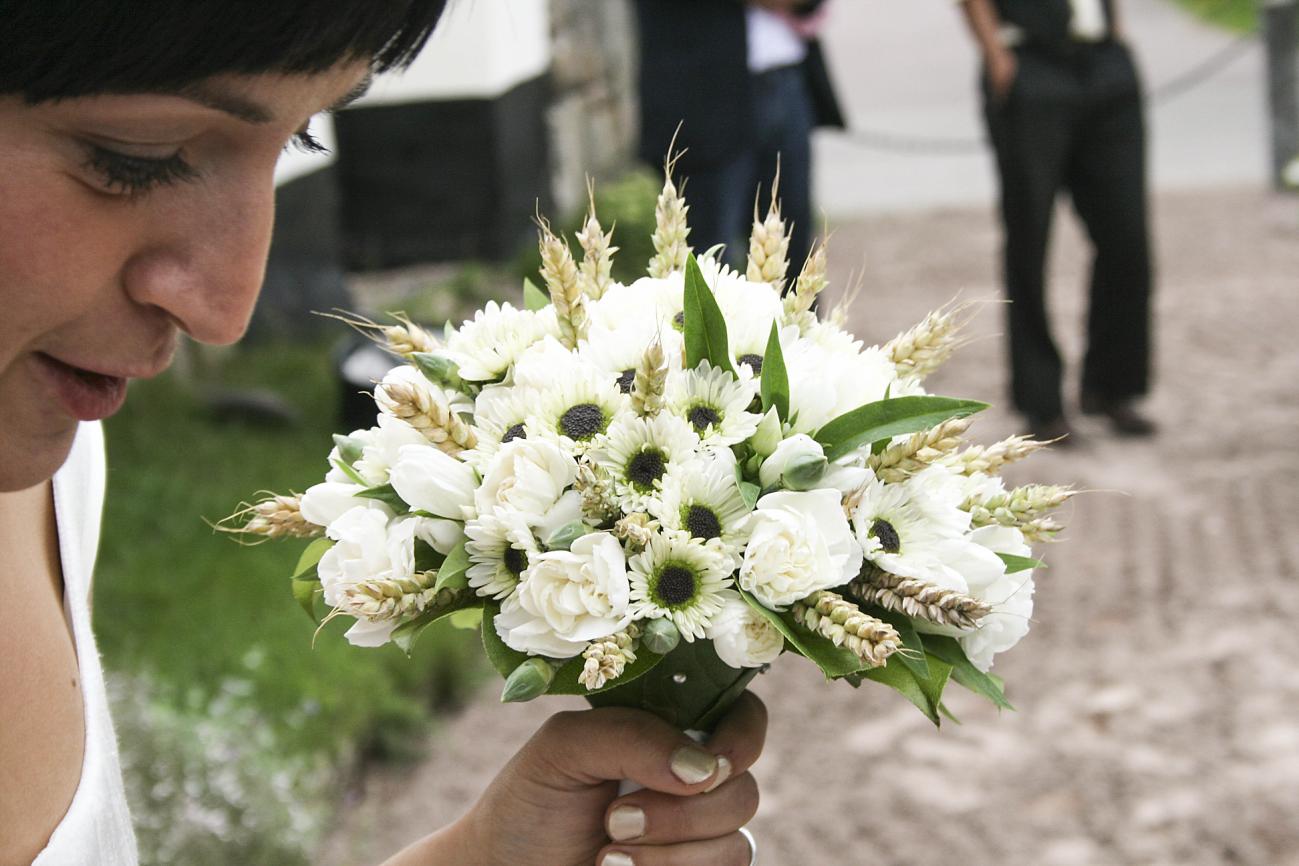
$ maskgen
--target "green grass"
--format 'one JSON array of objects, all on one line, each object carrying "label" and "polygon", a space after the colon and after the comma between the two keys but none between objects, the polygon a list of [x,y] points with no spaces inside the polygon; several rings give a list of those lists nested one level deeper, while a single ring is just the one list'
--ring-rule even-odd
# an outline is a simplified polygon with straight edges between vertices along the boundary
[{"label": "green grass", "polygon": [[482,667],[472,633],[445,631],[426,635],[411,660],[391,646],[378,650],[353,648],[342,639],[343,622],[324,629],[312,647],[314,626],[291,599],[287,578],[305,542],[270,543],[248,549],[211,530],[204,520],[218,520],[261,489],[301,491],[323,477],[337,399],[325,347],[268,346],[249,350],[226,361],[222,384],[275,385],[303,413],[300,427],[275,430],[215,422],[175,375],[134,386],[126,409],[107,426],[109,465],[108,497],[95,593],[97,630],[108,669],[149,677],[157,694],[178,706],[199,704],[234,684],[269,722],[284,750],[314,755],[400,754],[429,723],[435,704],[455,698]]},{"label": "green grass", "polygon": [[1255,29],[1258,23],[1257,16],[1256,0],[1176,0],[1177,3],[1195,15],[1214,25],[1236,32],[1242,33]]}]

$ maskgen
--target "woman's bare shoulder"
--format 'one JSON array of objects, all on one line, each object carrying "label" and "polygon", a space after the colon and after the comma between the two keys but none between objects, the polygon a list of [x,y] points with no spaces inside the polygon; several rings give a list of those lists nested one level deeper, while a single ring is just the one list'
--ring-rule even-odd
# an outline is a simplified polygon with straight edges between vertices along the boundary
[{"label": "woman's bare shoulder", "polygon": [[0,758],[0,835],[0,863],[28,863],[42,850],[67,811],[80,780],[84,748],[84,716],[75,646],[63,606],[57,540],[48,484],[32,490],[0,494],[0,598],[6,598],[5,626],[0,631]]}]

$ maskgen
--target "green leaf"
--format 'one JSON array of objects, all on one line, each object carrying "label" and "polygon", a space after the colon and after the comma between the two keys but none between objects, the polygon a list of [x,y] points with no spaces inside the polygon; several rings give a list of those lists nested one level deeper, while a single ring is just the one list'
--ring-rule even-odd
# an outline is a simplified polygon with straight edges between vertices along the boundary
[{"label": "green leaf", "polygon": [[999,678],[981,671],[971,663],[956,639],[948,636],[933,635],[925,634],[923,639],[927,651],[931,657],[938,658],[952,667],[951,677],[960,685],[986,698],[999,708],[1013,711],[1015,707],[1005,698],[1003,686]]},{"label": "green leaf", "polygon": [[313,578],[292,578],[291,583],[291,589],[294,598],[311,619],[318,624],[321,618],[317,613],[315,600],[318,593],[322,592],[320,581]]},{"label": "green leaf", "polygon": [[464,593],[457,602],[446,607],[427,610],[396,628],[392,633],[391,640],[407,655],[411,654],[414,643],[425,630],[436,622],[460,612],[481,606],[483,600],[470,593]]},{"label": "green leaf", "polygon": [[895,654],[888,661],[884,667],[874,668],[863,672],[866,678],[893,688],[909,700],[937,726],[941,723],[939,708],[941,704],[941,694],[951,671],[951,666],[935,658],[929,660],[930,677],[919,677],[905,664],[900,656]]},{"label": "green leaf", "polygon": [[316,579],[316,567],[323,556],[334,544],[333,540],[326,538],[317,538],[310,542],[303,551],[295,567],[292,577],[296,579]]},{"label": "green leaf", "polygon": [[364,446],[360,441],[352,437],[339,434],[333,434],[332,438],[338,450],[340,459],[350,466],[363,455]]},{"label": "green leaf", "polygon": [[586,695],[592,706],[622,706],[633,707],[651,712],[680,729],[695,729],[708,730],[708,723],[715,722],[738,696],[754,674],[754,669],[738,670],[727,665],[718,658],[710,641],[697,640],[682,643],[668,655],[661,658],[653,668],[631,681],[625,682],[626,672],[616,685],[599,692]]},{"label": "green leaf", "polygon": [[1048,567],[1041,561],[1033,558],[1001,553],[996,554],[1005,564],[1007,568],[1006,573],[1011,574],[1027,570]]},{"label": "green leaf", "polygon": [[748,482],[739,482],[740,493],[747,508],[751,510],[755,507],[757,501],[760,497],[761,489],[759,485]]},{"label": "green leaf", "polygon": [[527,310],[536,311],[543,309],[550,304],[550,299],[548,294],[544,292],[529,278],[525,277],[523,281],[523,297],[524,305]]},{"label": "green leaf", "polygon": [[864,666],[862,660],[847,647],[837,646],[830,640],[809,630],[797,622],[791,612],[778,613],[767,608],[749,593],[737,587],[741,595],[748,604],[777,628],[794,650],[818,666],[827,678],[836,678],[859,672]]},{"label": "green leaf", "polygon": [[512,649],[499,637],[494,625],[494,619],[500,611],[499,603],[489,601],[483,605],[481,637],[488,659],[502,677],[508,677],[518,666],[530,657],[526,654]]},{"label": "green leaf", "polygon": [[410,511],[409,505],[399,496],[391,484],[385,484],[367,488],[354,494],[358,497],[374,499],[387,504],[396,514],[404,514]]},{"label": "green leaf", "polygon": [[660,663],[664,656],[652,652],[647,648],[643,647],[636,652],[636,660],[624,670],[621,676],[599,689],[589,690],[577,680],[586,662],[581,656],[568,660],[558,669],[547,693],[567,695],[590,696],[628,685],[650,671]]},{"label": "green leaf", "polygon": [[465,384],[458,372],[458,364],[446,357],[432,353],[417,352],[410,355],[410,359],[413,364],[426,378],[435,383],[456,390],[462,390]]},{"label": "green leaf", "polygon": [[762,404],[764,412],[774,405],[780,418],[784,421],[788,421],[789,411],[789,384],[787,372],[779,339],[777,322],[773,321],[770,334],[762,361],[762,370],[760,383]]},{"label": "green leaf", "polygon": [[466,542],[463,538],[447,555],[445,559],[438,568],[434,588],[435,592],[445,589],[465,589],[468,585],[466,574],[470,564],[469,557],[466,548]]},{"label": "green leaf", "polygon": [[878,401],[864,405],[830,421],[819,430],[815,437],[825,450],[827,459],[832,461],[849,453],[865,443],[872,443],[899,435],[919,432],[950,418],[965,417],[987,408],[987,404],[975,401],[933,396],[908,396]]},{"label": "green leaf", "polygon": [[333,466],[342,472],[354,483],[363,487],[367,486],[368,482],[354,470],[352,466],[340,459],[334,459],[330,461]]},{"label": "green leaf", "polygon": [[706,283],[695,258],[692,253],[687,260],[683,298],[683,325],[686,354],[686,368],[693,369],[706,359],[713,366],[735,373],[729,354],[727,329],[725,320],[711,290]]},{"label": "green leaf", "polygon": [[473,607],[456,611],[451,614],[448,621],[453,628],[464,630],[476,630],[482,626],[482,607]]}]

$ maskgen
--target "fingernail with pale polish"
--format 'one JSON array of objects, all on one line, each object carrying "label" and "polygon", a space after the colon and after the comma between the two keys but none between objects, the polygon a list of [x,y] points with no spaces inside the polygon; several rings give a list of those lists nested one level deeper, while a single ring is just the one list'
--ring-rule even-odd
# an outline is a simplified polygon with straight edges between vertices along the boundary
[{"label": "fingernail with pale polish", "polygon": [[634,806],[618,806],[611,811],[607,824],[608,833],[611,839],[618,842],[627,841],[637,838],[643,835],[645,831],[646,817],[643,810]]},{"label": "fingernail with pale polish", "polygon": [[611,852],[602,859],[600,866],[635,866],[634,862],[631,857],[622,852]]},{"label": "fingernail with pale polish", "polygon": [[704,791],[707,792],[714,790],[725,782],[730,776],[733,769],[729,760],[724,756],[717,756],[717,768],[716,775],[713,781]]},{"label": "fingernail with pale polish", "polygon": [[673,774],[683,782],[689,785],[694,785],[708,780],[718,768],[718,761],[714,755],[695,746],[682,746],[672,754],[670,765]]}]

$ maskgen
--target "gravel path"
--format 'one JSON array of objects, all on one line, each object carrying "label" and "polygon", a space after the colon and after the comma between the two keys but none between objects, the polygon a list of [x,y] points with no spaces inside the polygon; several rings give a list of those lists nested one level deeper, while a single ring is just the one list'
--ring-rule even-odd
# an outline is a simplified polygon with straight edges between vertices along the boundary
[{"label": "gravel path", "polygon": [[[1158,386],[1150,405],[1165,429],[1150,443],[1117,442],[1099,425],[1079,421],[1084,448],[1031,460],[1012,479],[1074,483],[1096,492],[1074,501],[1064,542],[1045,551],[1050,569],[1039,573],[1034,631],[997,666],[1019,711],[1002,715],[958,688],[949,693],[951,707],[965,724],[936,730],[899,697],[880,688],[826,688],[809,664],[789,657],[754,685],[773,711],[768,751],[756,770],[764,797],[754,824],[765,864],[1037,864],[1041,866],[1299,864],[1299,533],[1294,528],[1299,506],[1299,350],[1293,333],[1299,315],[1299,203],[1242,190],[1166,195],[1156,201],[1160,262]],[[496,683],[434,735],[427,762],[410,770],[373,772],[327,844],[324,864],[370,862],[461,812],[500,764],[561,701],[499,707]],[[878,218],[837,227],[831,251],[839,286],[855,268],[868,287],[855,307],[855,331],[868,341],[883,341],[956,294],[968,299],[995,298],[995,224],[985,209]],[[977,340],[930,383],[932,391],[1004,402],[1000,311],[991,304],[972,328]],[[1080,356],[1082,245],[1071,220],[1063,220],[1055,253],[1056,321],[1071,358]],[[1015,418],[995,408],[974,429],[987,442],[1015,431]]]}]

